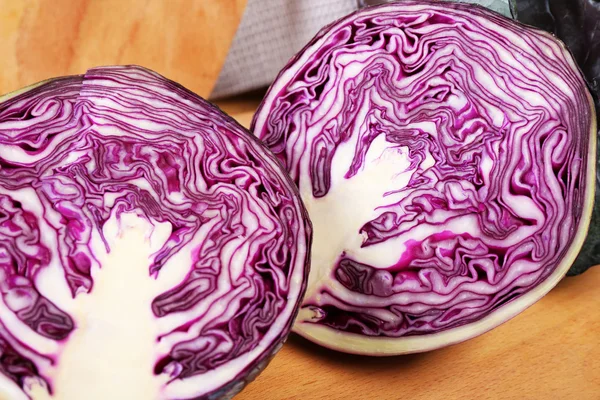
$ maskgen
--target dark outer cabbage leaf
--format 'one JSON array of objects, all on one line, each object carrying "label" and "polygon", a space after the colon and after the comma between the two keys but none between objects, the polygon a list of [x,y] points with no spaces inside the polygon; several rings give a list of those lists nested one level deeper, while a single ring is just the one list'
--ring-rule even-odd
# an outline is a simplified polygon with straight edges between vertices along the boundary
[{"label": "dark outer cabbage leaf", "polygon": [[[513,13],[519,21],[545,30],[554,34],[566,44],[573,54],[587,80],[596,102],[597,116],[600,110],[600,2],[596,0],[516,0],[511,3]],[[600,192],[596,190],[594,212],[590,226],[588,236],[578,257],[567,275],[577,275],[600,263]],[[600,184],[600,176],[597,169],[597,185]]]}]

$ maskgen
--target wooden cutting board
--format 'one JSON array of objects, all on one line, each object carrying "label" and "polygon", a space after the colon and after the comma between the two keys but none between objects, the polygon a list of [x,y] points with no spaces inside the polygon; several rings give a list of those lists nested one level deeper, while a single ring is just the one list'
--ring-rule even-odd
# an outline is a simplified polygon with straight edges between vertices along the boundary
[{"label": "wooden cutting board", "polygon": [[428,353],[394,357],[376,358],[343,354],[322,348],[292,334],[288,341],[262,374],[241,393],[234,400],[278,400],[282,399],[315,400],[468,400],[472,399],[481,400],[596,400],[600,399],[600,266],[581,276],[567,279],[539,302],[509,322],[479,337],[461,344]]},{"label": "wooden cutting board", "polygon": [[203,96],[208,96],[218,76],[244,10],[246,0],[0,0],[0,95],[51,77],[82,73],[93,66],[121,64],[138,64],[152,69],[181,84]]}]

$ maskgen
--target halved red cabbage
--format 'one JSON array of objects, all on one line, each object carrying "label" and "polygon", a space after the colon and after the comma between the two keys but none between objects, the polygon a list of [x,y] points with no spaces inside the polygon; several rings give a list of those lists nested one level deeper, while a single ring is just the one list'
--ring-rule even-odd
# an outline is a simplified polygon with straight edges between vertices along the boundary
[{"label": "halved red cabbage", "polygon": [[0,399],[212,399],[232,396],[260,371],[282,344],[289,331],[305,289],[311,234],[310,224],[293,183],[270,152],[237,123],[209,103],[171,81],[141,67],[108,67],[89,70],[85,75],[54,79],[0,99]]},{"label": "halved red cabbage", "polygon": [[251,130],[277,155],[298,185],[315,230],[308,290],[293,330],[313,341],[344,352],[379,355],[408,353],[433,349],[477,336],[516,315],[548,292],[565,274],[577,254],[587,230],[594,194],[595,116],[591,97],[576,65],[565,46],[549,34],[510,20],[481,7],[447,2],[407,1],[363,9],[326,27],[280,72],[254,118]]}]

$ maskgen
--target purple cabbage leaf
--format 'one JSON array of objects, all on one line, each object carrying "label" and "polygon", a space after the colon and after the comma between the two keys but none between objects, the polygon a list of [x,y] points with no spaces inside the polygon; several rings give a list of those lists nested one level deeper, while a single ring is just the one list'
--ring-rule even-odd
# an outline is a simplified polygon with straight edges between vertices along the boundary
[{"label": "purple cabbage leaf", "polygon": [[[588,82],[589,87],[594,96],[596,103],[596,114],[600,113],[600,2],[596,0],[514,0],[513,5],[513,13],[519,21],[545,30],[554,34],[565,43],[572,53]],[[587,238],[578,257],[569,271],[567,275],[577,275],[596,265],[600,264],[600,192],[596,191],[594,210]],[[596,185],[600,185],[600,175],[596,176]],[[600,160],[600,153],[596,159]]]},{"label": "purple cabbage leaf", "polygon": [[474,337],[511,318],[542,297],[564,276],[574,260],[585,237],[593,203],[595,164],[595,112],[585,81],[568,49],[550,34],[519,23],[479,6],[447,2],[405,1],[362,9],[327,26],[289,63],[274,82],[254,117],[251,130],[278,156],[298,186],[315,230],[308,289],[293,330],[314,342],[345,352],[374,355],[400,354],[434,349]]},{"label": "purple cabbage leaf", "polygon": [[215,107],[175,83],[141,67],[106,67],[89,70],[85,75],[50,80],[0,99],[0,399],[197,399],[230,398],[264,367],[286,338],[305,290],[312,228],[295,187],[274,156],[247,131]]}]

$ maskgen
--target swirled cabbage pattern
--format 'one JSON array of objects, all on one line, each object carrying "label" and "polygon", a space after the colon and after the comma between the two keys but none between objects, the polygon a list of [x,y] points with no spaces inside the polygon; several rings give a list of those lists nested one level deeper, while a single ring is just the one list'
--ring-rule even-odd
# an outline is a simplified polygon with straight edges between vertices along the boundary
[{"label": "swirled cabbage pattern", "polygon": [[[53,385],[52,377],[61,367],[61,355],[77,330],[91,326],[94,315],[81,314],[86,320],[77,320],[73,315],[78,299],[94,296],[96,276],[101,278],[104,270],[99,253],[109,254],[115,240],[128,234],[125,227],[112,237],[106,237],[108,220],[124,221],[124,216],[132,213],[152,226],[147,237],[166,225],[167,233],[147,260],[145,277],[159,285],[142,309],[151,310],[158,327],[156,364],[147,366],[148,375],[169,375],[160,398],[195,398],[224,393],[222,388],[239,390],[244,379],[279,347],[290,328],[305,286],[311,230],[297,191],[273,156],[252,136],[216,108],[171,81],[140,67],[114,67],[89,70],[86,75],[50,81],[0,103],[0,304],[0,371],[23,389],[34,380],[60,395],[62,387]],[[127,297],[120,300],[123,306],[138,301],[136,290],[141,281],[124,282]],[[217,375],[182,386],[187,378],[203,375],[218,370]],[[63,287],[69,291],[69,301],[59,289]],[[92,393],[81,393],[79,398],[92,398]],[[169,393],[169,387],[178,385],[178,390]],[[115,334],[109,324],[106,335]]]},{"label": "swirled cabbage pattern", "polygon": [[315,341],[342,350],[364,352],[353,348],[343,348],[341,332],[370,337],[405,337],[435,333],[478,321],[542,283],[559,265],[580,226],[584,197],[593,112],[584,82],[567,49],[550,35],[514,22],[480,7],[422,1],[408,1],[361,10],[326,27],[299,53],[279,75],[256,114],[251,129],[279,157],[299,187],[315,229],[309,288],[294,329]]}]

